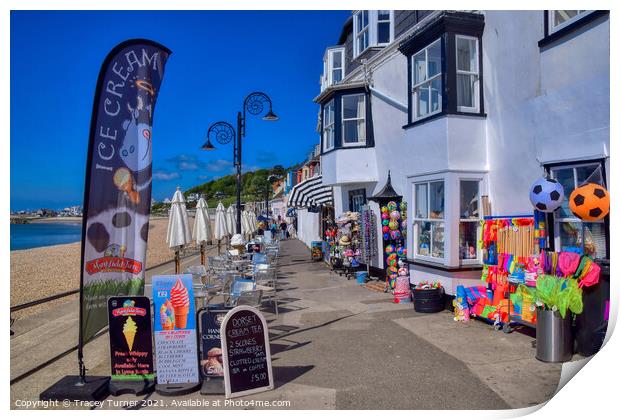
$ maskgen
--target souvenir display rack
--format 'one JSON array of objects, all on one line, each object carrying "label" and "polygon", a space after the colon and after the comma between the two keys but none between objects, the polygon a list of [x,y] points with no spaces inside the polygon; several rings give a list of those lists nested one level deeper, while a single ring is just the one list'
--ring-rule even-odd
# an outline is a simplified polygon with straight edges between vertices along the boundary
[{"label": "souvenir display rack", "polygon": [[368,205],[364,205],[361,214],[361,230],[362,236],[361,259],[366,265],[368,276],[370,279],[370,266],[377,255],[377,248],[376,217],[372,210]]},{"label": "souvenir display rack", "polygon": [[334,245],[331,249],[330,261],[332,270],[340,275],[345,275],[348,279],[355,276],[355,272],[358,271],[361,254],[361,250],[362,242],[360,230],[360,214],[356,212],[346,212],[337,218],[336,223],[336,229],[334,239]]}]

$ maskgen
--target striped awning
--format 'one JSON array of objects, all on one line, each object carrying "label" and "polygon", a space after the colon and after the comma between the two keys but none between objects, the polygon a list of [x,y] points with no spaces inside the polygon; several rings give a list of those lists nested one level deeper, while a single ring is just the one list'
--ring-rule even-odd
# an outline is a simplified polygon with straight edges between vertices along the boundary
[{"label": "striped awning", "polygon": [[288,207],[301,208],[322,205],[332,205],[333,200],[332,187],[323,185],[322,182],[322,175],[319,175],[301,182],[293,187],[290,192],[288,200]]}]

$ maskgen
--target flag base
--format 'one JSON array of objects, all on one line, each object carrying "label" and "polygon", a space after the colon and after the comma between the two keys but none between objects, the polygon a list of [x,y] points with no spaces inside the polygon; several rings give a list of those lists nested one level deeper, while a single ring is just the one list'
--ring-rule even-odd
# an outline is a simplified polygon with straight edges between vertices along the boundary
[{"label": "flag base", "polygon": [[43,401],[53,400],[60,401],[66,400],[73,401],[100,401],[108,397],[109,393],[108,385],[111,377],[97,376],[86,376],[83,383],[79,375],[70,375],[65,377],[44,391],[39,395],[39,399]]},{"label": "flag base", "polygon": [[155,385],[154,381],[145,379],[144,381],[119,381],[111,380],[109,383],[109,391],[112,396],[117,396],[125,394],[132,394],[138,396],[144,395],[149,393],[153,391]]},{"label": "flag base", "polygon": [[155,387],[155,391],[159,394],[163,396],[176,396],[185,395],[194,392],[200,388],[200,383],[188,383],[186,384],[157,384]]},{"label": "flag base", "polygon": [[200,392],[201,395],[224,395],[225,393],[224,382],[224,378],[207,377],[202,383],[202,386]]}]

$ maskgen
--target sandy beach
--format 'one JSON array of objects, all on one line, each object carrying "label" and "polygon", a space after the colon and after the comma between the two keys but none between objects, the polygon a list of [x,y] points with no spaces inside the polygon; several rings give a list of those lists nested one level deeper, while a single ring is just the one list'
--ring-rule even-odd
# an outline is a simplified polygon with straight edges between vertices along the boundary
[{"label": "sandy beach", "polygon": [[[76,243],[20,250],[11,251],[10,264],[11,306],[20,304],[63,292],[79,288],[80,266],[80,241]],[[150,219],[149,236],[146,262],[149,267],[174,259],[174,254],[168,247],[166,243],[167,219],[160,217]],[[13,313],[12,318],[21,318],[46,309],[72,299],[76,299],[78,294]],[[193,226],[193,219],[190,218],[190,226]],[[62,221],[68,221],[69,218],[61,218]]]}]

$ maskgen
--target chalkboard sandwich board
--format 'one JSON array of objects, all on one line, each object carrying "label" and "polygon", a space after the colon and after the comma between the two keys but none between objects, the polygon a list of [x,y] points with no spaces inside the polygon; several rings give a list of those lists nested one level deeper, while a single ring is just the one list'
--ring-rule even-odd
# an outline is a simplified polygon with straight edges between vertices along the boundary
[{"label": "chalkboard sandwich board", "polygon": [[228,312],[222,323],[220,333],[222,338],[223,350],[225,397],[229,398],[247,395],[273,389],[274,385],[268,332],[266,320],[258,310],[250,306],[239,306]]},{"label": "chalkboard sandwich board", "polygon": [[203,381],[200,393],[204,395],[224,395],[224,369],[222,343],[220,332],[220,327],[229,309],[217,309],[210,308],[199,310],[198,315],[200,339],[199,353],[200,361],[200,373]]},{"label": "chalkboard sandwich board", "polygon": [[129,393],[137,395],[142,395],[151,391],[154,385],[154,380],[152,336],[150,302],[148,298],[143,296],[125,296],[121,297],[111,297],[108,301],[108,313],[111,365],[111,380],[109,384],[109,390],[112,395],[119,395]]},{"label": "chalkboard sandwich board", "polygon": [[191,273],[181,275],[163,275],[153,276],[152,281],[154,312],[154,334],[156,354],[157,381],[156,392],[162,395],[180,395],[192,392],[200,387],[198,364],[196,321],[196,316]]}]

